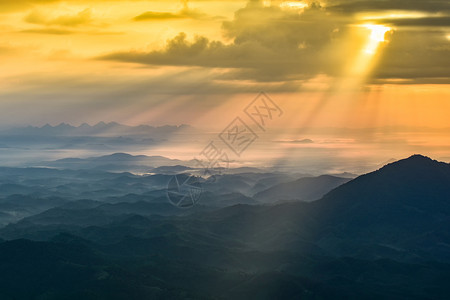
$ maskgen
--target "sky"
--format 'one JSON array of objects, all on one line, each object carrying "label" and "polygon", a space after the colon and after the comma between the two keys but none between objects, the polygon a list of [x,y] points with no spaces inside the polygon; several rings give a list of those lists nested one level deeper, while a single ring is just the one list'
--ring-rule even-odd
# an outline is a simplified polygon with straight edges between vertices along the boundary
[{"label": "sky", "polygon": [[[283,117],[273,122],[274,131],[286,128],[297,133],[296,139],[308,138],[308,133],[325,128],[339,136],[344,129],[360,130],[366,140],[374,137],[375,128],[382,128],[390,140],[401,128],[409,133],[401,139],[407,146],[399,146],[403,152],[421,150],[425,143],[428,151],[438,151],[444,157],[450,150],[450,141],[446,136],[450,127],[450,2],[446,0],[421,1],[409,0],[239,1],[195,1],[47,0],[0,0],[0,127],[69,123],[74,125],[115,121],[129,125],[189,124],[201,128],[216,130],[223,128],[261,92],[267,93],[283,110]],[[411,147],[418,136],[422,137],[418,148]],[[383,135],[377,132],[381,147]],[[424,129],[432,132],[423,138]],[[281,133],[277,140],[286,138]]]}]

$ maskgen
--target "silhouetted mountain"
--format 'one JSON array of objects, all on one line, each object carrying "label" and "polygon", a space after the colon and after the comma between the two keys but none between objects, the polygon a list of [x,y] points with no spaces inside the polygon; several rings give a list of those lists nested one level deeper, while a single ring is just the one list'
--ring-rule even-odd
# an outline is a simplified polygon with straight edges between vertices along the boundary
[{"label": "silhouetted mountain", "polygon": [[160,170],[153,168],[163,166],[167,167],[172,166],[176,166],[184,163],[187,164],[191,164],[191,162],[185,162],[160,156],[151,156],[139,155],[135,156],[125,153],[115,153],[113,154],[82,159],[78,158],[68,158],[47,162],[40,162],[39,165],[44,166],[62,169],[72,169],[76,170],[85,169],[95,169],[107,171],[116,171],[114,172],[123,171],[153,172],[156,173]]},{"label": "silhouetted mountain", "polygon": [[359,177],[328,194],[324,199],[333,198],[329,201],[347,202],[351,201],[364,202],[370,202],[373,206],[378,203],[389,204],[399,204],[401,203],[412,206],[420,206],[428,210],[434,207],[441,209],[445,208],[445,213],[450,212],[447,210],[450,203],[450,184],[450,165],[446,163],[436,161],[420,155],[414,155],[407,159],[388,164],[379,170]]},{"label": "silhouetted mountain", "polygon": [[166,166],[162,166],[154,168],[150,171],[153,173],[164,174],[171,174],[188,173],[188,172],[193,170],[193,168],[188,167],[180,165],[170,166],[164,165]]},{"label": "silhouetted mountain", "polygon": [[[324,234],[321,242],[333,244],[333,251],[344,254],[355,254],[362,249],[361,245],[386,248],[406,257],[422,256],[450,260],[450,164],[435,161],[421,155],[415,155],[410,158],[386,165],[378,171],[361,176],[343,185],[327,194],[322,200],[313,204],[319,212],[318,218],[322,220],[323,225],[333,226],[333,229]],[[363,256],[378,255],[365,249]]]}]

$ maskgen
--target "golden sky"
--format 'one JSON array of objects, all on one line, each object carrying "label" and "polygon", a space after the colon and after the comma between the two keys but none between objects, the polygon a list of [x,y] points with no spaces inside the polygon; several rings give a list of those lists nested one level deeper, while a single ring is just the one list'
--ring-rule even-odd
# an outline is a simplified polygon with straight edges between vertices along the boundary
[{"label": "golden sky", "polygon": [[286,113],[278,127],[307,127],[365,128],[395,126],[450,128],[448,115],[450,95],[450,3],[446,0],[424,1],[407,0],[243,1],[120,1],[0,0],[0,126],[57,124],[64,121],[78,126],[82,122],[116,121],[128,124],[190,124],[201,127],[221,128],[260,91],[265,91],[283,106]]}]

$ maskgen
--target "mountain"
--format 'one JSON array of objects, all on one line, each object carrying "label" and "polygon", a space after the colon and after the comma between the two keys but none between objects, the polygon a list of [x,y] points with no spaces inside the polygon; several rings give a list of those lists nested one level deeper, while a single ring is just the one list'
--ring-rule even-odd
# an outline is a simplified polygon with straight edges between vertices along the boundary
[{"label": "mountain", "polygon": [[434,260],[450,262],[450,164],[435,161],[423,156],[416,155],[387,165],[376,171],[356,178],[334,189],[320,199],[310,203],[295,202],[263,207],[241,206],[228,207],[206,217],[216,221],[218,227],[222,228],[221,224],[228,224],[225,237],[244,241],[255,249],[264,249],[268,251],[295,251],[309,255],[313,253],[337,257],[348,256],[365,259],[387,258],[402,261],[423,261]]},{"label": "mountain", "polygon": [[[220,209],[199,210],[175,216],[156,216],[151,214],[151,206],[144,202],[107,204],[85,201],[76,205],[66,204],[61,208],[51,210],[0,229],[0,237],[9,239],[0,243],[3,273],[0,296],[16,295],[20,299],[34,298],[47,299],[125,299],[125,294],[129,292],[128,299],[407,299],[449,299],[450,295],[450,165],[416,155],[409,158],[389,164],[374,172],[360,176],[337,187],[316,201],[258,205],[249,198],[237,193],[222,195],[222,201],[240,199],[253,205],[240,204]],[[247,178],[237,189],[246,189],[254,183],[265,178],[255,174],[252,179]],[[237,177],[222,176],[222,186],[238,182],[241,174]],[[36,274],[36,280],[28,282],[29,274]],[[25,237],[39,242],[12,239]],[[7,277],[9,268],[14,276],[10,281]],[[204,196],[219,197],[207,191]],[[111,297],[114,290],[121,292]],[[47,273],[59,275],[52,278]],[[40,261],[33,262],[33,256]]]},{"label": "mountain", "polygon": [[[183,220],[167,218],[167,222],[175,224],[183,221],[186,232],[200,230],[226,239],[242,241],[253,249],[279,250],[314,251],[329,255],[338,256],[350,255],[365,258],[383,256],[398,259],[438,259],[450,261],[450,191],[450,164],[437,162],[422,156],[413,156],[407,159],[390,164],[376,171],[356,178],[336,188],[320,199],[311,203],[295,202],[266,206],[254,205],[254,200],[236,192],[222,195],[215,194],[207,190],[200,201],[201,205],[219,205],[219,203],[240,203],[214,212],[204,213],[193,222],[188,214]],[[89,208],[82,214],[95,216],[96,211],[100,213],[111,212],[107,207],[114,208],[112,217],[120,215],[121,210],[138,214],[141,209],[147,216],[151,214],[151,204],[157,202],[150,202],[145,210],[139,207],[139,202],[132,204],[135,208],[121,208],[121,204],[96,208]],[[234,184],[241,178],[225,175],[219,188],[225,187],[224,183]],[[162,186],[168,177],[149,176],[141,179],[154,181]],[[8,232],[8,238],[13,238],[16,226],[12,224],[0,232]],[[29,225],[38,231],[38,224],[31,225],[34,217],[29,217]],[[27,223],[20,223],[20,232],[26,231]],[[116,186],[120,184],[121,178],[115,178],[112,184]],[[158,194],[157,198],[167,205],[163,195]],[[244,182],[238,188],[248,188],[248,184]],[[141,196],[135,196],[132,201],[140,201]],[[51,211],[51,215],[59,215],[57,211]],[[41,213],[39,217],[45,217],[47,213]]]},{"label": "mountain", "polygon": [[[120,172],[129,171],[144,172],[161,173],[159,167],[173,167],[178,166],[178,170],[182,170],[183,166],[179,166],[182,164],[192,164],[192,162],[184,162],[180,160],[172,159],[160,156],[132,155],[125,153],[115,153],[107,155],[91,157],[82,159],[78,158],[66,158],[53,161],[41,162],[37,165],[48,167],[63,169],[79,170],[84,169],[96,169],[106,171]],[[187,166],[184,170],[188,170]]]},{"label": "mountain", "polygon": [[[101,122],[95,125],[82,124],[78,127],[63,123],[56,126],[47,125],[40,127],[27,126],[29,127],[6,129],[0,130],[0,146],[4,160],[2,164],[9,166],[41,166],[39,162],[46,161],[61,157],[68,153],[84,153],[91,156],[117,152],[126,152],[147,151],[156,145],[163,143],[176,143],[185,140],[192,140],[192,137],[198,137],[201,132],[187,125],[154,127],[146,125],[134,126],[127,126],[113,122],[109,123]],[[73,159],[71,163],[76,163]]]},{"label": "mountain", "polygon": [[424,156],[418,155],[413,155],[411,157],[389,164],[374,172],[363,175],[333,191],[324,197],[324,201],[346,203],[353,201],[375,205],[380,203],[387,204],[402,204],[422,207],[427,210],[435,207],[440,209],[445,208],[445,212],[448,213],[447,206],[450,205],[450,184],[450,164],[436,161]]},{"label": "mountain", "polygon": [[318,177],[305,177],[292,182],[282,183],[260,192],[254,195],[255,199],[261,202],[269,203],[273,203],[277,201],[288,200],[305,201],[307,202],[317,200],[333,189],[349,181],[351,179],[338,177],[327,175],[323,175]]},{"label": "mountain", "polygon": [[[175,164],[179,162],[159,156],[130,155],[125,153],[116,153],[111,155],[100,156],[83,159],[75,158],[69,158],[56,161],[53,167],[34,167],[22,168],[0,167],[0,227],[40,213],[73,201],[84,200],[102,203],[123,203],[148,202],[148,207],[145,211],[155,214],[168,215],[179,215],[180,211],[169,203],[166,193],[166,189],[174,174],[180,172],[200,172],[200,170],[178,165],[153,168],[145,165],[153,163]],[[293,174],[271,173],[239,173],[235,174],[231,169],[231,174],[218,175],[215,180],[209,180],[201,184],[204,191],[200,200],[199,204],[211,208],[225,207],[237,204],[259,204],[250,197],[256,185],[261,186],[262,181],[264,187],[295,178]],[[138,175],[122,171],[131,169],[136,172],[144,169],[152,173],[142,175]],[[120,206],[114,215],[121,215]]]},{"label": "mountain", "polygon": [[[374,172],[359,177],[343,185],[327,194],[319,202],[311,204],[317,212],[317,218],[321,218],[322,228],[333,228],[321,234],[321,244],[341,255],[358,254],[365,256],[376,256],[378,251],[387,250],[405,258],[416,257],[450,260],[450,165],[419,155],[415,155],[409,158],[389,164]],[[372,251],[363,253],[362,245]],[[374,250],[378,247],[383,249]]]}]

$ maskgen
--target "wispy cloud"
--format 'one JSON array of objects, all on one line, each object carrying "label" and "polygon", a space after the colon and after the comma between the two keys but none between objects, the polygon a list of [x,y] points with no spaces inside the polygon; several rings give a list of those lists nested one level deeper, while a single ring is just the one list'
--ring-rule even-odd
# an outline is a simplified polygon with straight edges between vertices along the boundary
[{"label": "wispy cloud", "polygon": [[20,31],[20,32],[25,33],[41,34],[58,35],[68,35],[76,33],[74,32],[76,31],[62,29],[48,28],[40,28],[38,29],[28,29]]},{"label": "wispy cloud", "polygon": [[34,11],[27,15],[24,20],[29,23],[43,25],[56,25],[68,27],[75,27],[81,25],[91,24],[95,21],[89,8],[87,8],[75,14],[67,14],[55,17],[54,18],[48,17],[43,14],[38,12],[39,11]]},{"label": "wispy cloud", "polygon": [[208,15],[197,10],[190,9],[188,5],[189,0],[184,0],[180,2],[182,2],[183,8],[179,11],[174,13],[174,12],[147,11],[133,18],[134,21],[155,21],[159,20],[182,19],[206,19],[210,17]]}]

